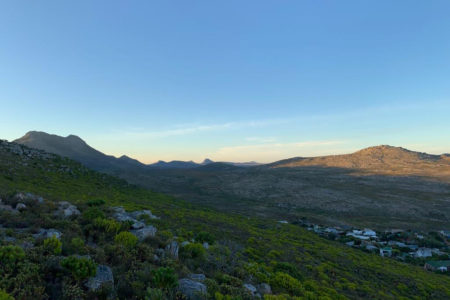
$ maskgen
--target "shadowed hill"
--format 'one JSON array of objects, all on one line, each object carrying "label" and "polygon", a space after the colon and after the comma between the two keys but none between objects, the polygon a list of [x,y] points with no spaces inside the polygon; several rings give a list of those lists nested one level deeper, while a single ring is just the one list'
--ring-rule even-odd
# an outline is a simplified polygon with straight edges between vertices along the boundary
[{"label": "shadowed hill", "polygon": [[139,162],[126,156],[119,158],[113,156],[109,156],[91,147],[83,140],[77,136],[71,135],[64,137],[56,135],[48,134],[44,132],[30,131],[24,137],[15,140],[15,142],[29,147],[39,149],[44,151],[73,159],[80,162],[85,165],[96,170],[106,172],[110,172],[114,173],[123,169],[132,170],[146,166]]},{"label": "shadowed hill", "polygon": [[450,160],[448,154],[438,155],[432,155],[425,153],[411,151],[400,147],[396,147],[385,145],[372,147],[366,148],[351,154],[326,156],[306,158],[299,157],[280,161],[268,165],[273,168],[315,166],[334,167],[358,170],[374,174],[397,175],[409,175],[446,178],[450,178]]}]

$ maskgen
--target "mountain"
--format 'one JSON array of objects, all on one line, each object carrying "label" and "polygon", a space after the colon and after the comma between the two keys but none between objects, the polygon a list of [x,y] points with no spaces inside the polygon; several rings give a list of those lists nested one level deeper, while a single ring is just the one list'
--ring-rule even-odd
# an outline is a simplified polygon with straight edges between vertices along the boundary
[{"label": "mountain", "polygon": [[[205,166],[214,162],[209,159],[205,159],[201,164],[191,161],[181,161],[177,160],[166,162],[161,160],[155,163],[146,165],[137,160],[124,155],[118,158],[107,155],[91,147],[83,140],[77,136],[71,135],[64,137],[43,132],[34,131],[30,131],[20,138],[14,141],[19,144],[56,154],[73,159],[95,170],[104,172],[117,174],[120,172],[146,168],[157,169],[187,169],[196,168],[201,166]],[[228,162],[226,164],[241,166],[251,166],[258,164],[254,162],[244,163],[236,163]]]},{"label": "mountain", "polygon": [[450,160],[448,155],[434,155],[412,151],[400,147],[396,147],[385,145],[366,148],[351,154],[323,156],[306,158],[298,157],[280,161],[270,164],[271,168],[287,168],[313,166],[332,167],[363,171],[375,174],[394,175],[409,175],[439,177],[450,178]]},{"label": "mountain", "polygon": [[30,131],[20,138],[14,141],[14,142],[33,148],[39,149],[44,151],[73,159],[95,170],[116,173],[125,170],[132,170],[145,167],[146,166],[138,161],[125,156],[118,158],[113,156],[109,156],[91,147],[83,140],[77,136],[71,135],[64,137],[43,132],[34,131]]},{"label": "mountain", "polygon": [[146,165],[150,168],[163,169],[186,169],[199,167],[202,164],[198,164],[192,161],[180,161],[176,160],[168,162],[162,161],[161,160],[157,162],[152,164]]}]

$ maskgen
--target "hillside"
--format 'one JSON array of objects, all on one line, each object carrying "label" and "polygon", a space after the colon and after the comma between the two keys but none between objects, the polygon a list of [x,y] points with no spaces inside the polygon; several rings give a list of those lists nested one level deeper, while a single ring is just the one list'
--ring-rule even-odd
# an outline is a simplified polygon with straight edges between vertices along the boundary
[{"label": "hillside", "polygon": [[412,151],[399,147],[394,147],[386,145],[372,147],[366,148],[351,154],[326,156],[306,158],[301,157],[283,160],[269,165],[274,168],[316,166],[342,168],[366,172],[372,174],[410,176],[422,176],[442,178],[450,182],[450,156],[445,154],[441,155],[433,155]]},{"label": "hillside", "polygon": [[[191,202],[223,211],[270,218],[275,220],[284,219],[295,221],[301,218],[306,218],[318,223],[338,225],[366,226],[379,229],[397,228],[425,230],[442,230],[450,227],[450,195],[449,164],[450,160],[448,155],[431,155],[389,146],[380,146],[367,148],[352,154],[309,158],[294,158],[267,165],[260,165],[243,167],[227,163],[214,163],[208,160],[201,165],[192,168],[170,167],[170,163],[162,163],[160,167],[147,167],[127,157],[115,158],[107,156],[91,148],[79,139],[79,146],[73,150],[60,146],[53,152],[76,160],[93,169],[121,177],[129,182]],[[19,139],[21,143],[40,146],[37,148],[52,151],[45,140],[49,137],[63,145],[69,141],[65,138],[33,133],[34,139]],[[86,160],[77,156],[77,148],[83,149],[83,153],[102,154],[98,159]],[[125,162],[118,165],[116,161]]]},{"label": "hillside", "polygon": [[[236,299],[252,299],[251,292],[248,287],[269,284],[273,293],[291,295],[283,297],[266,296],[266,299],[291,299],[295,296],[311,299],[426,299],[445,299],[450,297],[450,277],[424,271],[420,268],[352,249],[340,244],[323,239],[295,225],[283,224],[261,218],[249,218],[202,208],[130,185],[119,179],[92,171],[73,161],[15,144],[0,142],[0,196],[7,205],[16,205],[19,198],[26,202],[28,208],[19,212],[0,210],[1,231],[0,254],[6,249],[21,252],[3,245],[15,244],[25,248],[23,255],[5,265],[1,262],[2,274],[21,274],[16,277],[2,277],[0,288],[20,299],[73,298],[106,298],[113,294],[121,299],[143,299],[146,295],[152,299],[158,293],[170,300],[192,277],[193,273],[206,275],[203,281],[209,299],[223,299],[221,295],[231,295]],[[116,237],[128,231],[131,223],[118,223],[111,218],[115,216],[111,206],[123,206],[130,211],[148,209],[161,219],[142,219],[147,225],[157,227],[156,235],[132,244]],[[85,259],[112,270],[113,282],[107,289],[92,291],[85,285],[83,278],[89,273],[76,273],[65,258],[71,256],[71,260],[83,259],[79,255],[84,255]],[[62,252],[58,251],[58,243],[34,239],[31,234],[40,228],[51,228],[61,233]],[[61,205],[60,201],[70,201],[82,214],[69,217],[55,217],[53,211]],[[169,256],[176,244],[179,257]],[[209,241],[210,247],[206,250],[198,242]],[[18,196],[17,192],[33,193],[27,196]],[[172,279],[178,281],[178,289],[172,285]],[[183,241],[200,246],[188,246]],[[158,281],[163,275],[166,281]],[[200,282],[191,283],[198,287]]]}]

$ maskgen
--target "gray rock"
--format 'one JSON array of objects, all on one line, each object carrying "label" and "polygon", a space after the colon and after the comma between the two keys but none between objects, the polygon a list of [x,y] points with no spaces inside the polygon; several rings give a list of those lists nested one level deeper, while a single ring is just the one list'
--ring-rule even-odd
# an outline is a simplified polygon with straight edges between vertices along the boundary
[{"label": "gray rock", "polygon": [[204,282],[206,278],[207,277],[203,274],[189,274],[187,277],[192,280],[199,282]]},{"label": "gray rock", "polygon": [[150,225],[151,226],[145,226],[144,228],[131,230],[131,234],[132,233],[138,237],[138,239],[142,241],[143,240],[149,237],[154,237],[157,231],[158,230],[154,227]]},{"label": "gray rock", "polygon": [[149,210],[142,210],[140,211],[135,211],[130,213],[129,215],[134,218],[138,218],[143,215],[147,215],[148,216],[152,219],[158,219],[160,218],[152,214],[153,213]]},{"label": "gray rock", "polygon": [[34,234],[33,233],[33,237],[38,238],[49,238],[53,236],[54,236],[58,239],[60,239],[62,234],[61,232],[55,229],[40,229],[38,233]]},{"label": "gray rock", "polygon": [[13,237],[7,236],[6,236],[2,239],[6,242],[10,242],[12,243],[16,241],[17,239]]},{"label": "gray rock", "polygon": [[188,241],[184,241],[181,243],[181,247],[183,247],[191,243]]},{"label": "gray rock", "polygon": [[114,287],[114,279],[113,274],[111,268],[105,265],[99,265],[97,266],[96,275],[93,277],[89,278],[85,285],[89,290],[93,291],[97,291],[103,287],[103,286],[108,285],[113,289]]},{"label": "gray rock", "polygon": [[113,216],[117,221],[124,222],[128,221],[135,222],[137,221],[126,212],[123,207],[115,207],[113,208],[115,212]]},{"label": "gray rock", "polygon": [[179,246],[177,242],[176,241],[172,241],[166,246],[165,250],[171,258],[178,259],[179,250]]},{"label": "gray rock", "polygon": [[205,249],[209,249],[209,245],[206,241],[205,243],[204,241],[203,246]]},{"label": "gray rock", "polygon": [[0,204],[0,210],[3,210],[8,211],[12,213],[17,213],[19,212],[14,209],[13,208],[11,205],[5,204]]},{"label": "gray rock", "polygon": [[80,215],[80,211],[78,210],[76,206],[66,201],[61,201],[63,202],[59,202],[59,207],[56,213],[55,214],[63,217],[66,218],[73,216]]},{"label": "gray rock", "polygon": [[262,295],[268,294],[272,294],[271,287],[269,284],[266,283],[262,283],[258,285],[257,288],[258,293],[260,293]]},{"label": "gray rock", "polygon": [[135,229],[140,229],[145,227],[145,223],[144,223],[140,221],[136,221],[132,224],[132,228]]},{"label": "gray rock", "polygon": [[23,203],[17,203],[16,208],[16,210],[21,211],[26,210],[27,208],[27,206]]},{"label": "gray rock", "polygon": [[253,296],[257,293],[257,291],[256,287],[251,284],[247,283],[242,286]]},{"label": "gray rock", "polygon": [[187,278],[184,278],[179,280],[179,284],[178,288],[180,292],[184,294],[190,300],[199,300],[204,299],[205,296],[207,292],[207,288],[204,284]]}]

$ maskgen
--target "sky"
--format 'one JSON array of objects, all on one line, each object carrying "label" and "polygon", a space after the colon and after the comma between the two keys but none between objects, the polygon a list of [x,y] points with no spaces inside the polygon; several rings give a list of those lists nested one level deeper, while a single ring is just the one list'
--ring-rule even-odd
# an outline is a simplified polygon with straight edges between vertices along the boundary
[{"label": "sky", "polygon": [[296,156],[312,156],[346,153],[370,146],[386,144],[437,154],[450,152],[450,1],[390,1],[315,1],[286,0],[208,1],[0,1],[0,138],[12,141],[32,129],[65,136],[75,133],[99,151],[118,156],[125,154],[147,163],[163,160],[184,160],[249,161],[268,162]]}]

